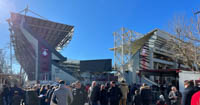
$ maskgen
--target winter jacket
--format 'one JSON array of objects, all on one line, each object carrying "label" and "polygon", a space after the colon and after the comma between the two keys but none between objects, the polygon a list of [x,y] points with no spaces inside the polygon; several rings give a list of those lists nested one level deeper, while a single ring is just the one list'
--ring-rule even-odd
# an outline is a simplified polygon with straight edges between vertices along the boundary
[{"label": "winter jacket", "polygon": [[[171,90],[168,97],[170,100],[171,104],[176,104],[178,101],[178,94],[177,96],[176,92],[172,91]],[[176,98],[175,99],[175,97],[176,97]]]},{"label": "winter jacket", "polygon": [[80,88],[81,89],[74,88],[72,91],[73,98],[73,102],[69,105],[84,105],[87,99],[87,94],[85,90],[86,89]]},{"label": "winter jacket", "polygon": [[93,87],[90,87],[88,91],[88,96],[91,102],[92,100],[94,102],[99,100],[100,96],[100,88],[97,86]]},{"label": "winter jacket", "polygon": [[149,86],[142,86],[140,89],[140,94],[142,98],[142,102],[145,103],[150,103],[151,101],[151,99],[152,95],[151,90]]},{"label": "winter jacket", "polygon": [[31,90],[27,91],[26,90],[25,97],[25,103],[28,105],[40,105],[40,102],[38,96],[37,91]]},{"label": "winter jacket", "polygon": [[12,98],[12,105],[20,105],[20,103],[22,99],[23,98],[19,95],[14,95]]},{"label": "winter jacket", "polygon": [[109,90],[109,95],[110,101],[119,101],[122,96],[122,91],[121,93],[120,87],[119,89],[116,85],[115,87],[111,87]]},{"label": "winter jacket", "polygon": [[191,101],[191,105],[200,105],[200,91],[198,91],[194,94],[193,95]]},{"label": "winter jacket", "polygon": [[194,93],[194,87],[190,86],[190,87],[184,89],[182,100],[182,105],[190,105],[192,96]]},{"label": "winter jacket", "polygon": [[122,99],[127,99],[127,94],[129,93],[129,89],[126,83],[123,83],[120,85],[120,89],[122,93]]},{"label": "winter jacket", "polygon": [[104,89],[100,91],[100,101],[101,105],[107,105],[108,103],[108,93],[106,89]]},{"label": "winter jacket", "polygon": [[139,95],[135,95],[133,101],[133,105],[142,105],[142,99],[140,95],[138,94]]},{"label": "winter jacket", "polygon": [[48,105],[50,105],[51,100],[53,93],[55,89],[51,89],[49,90],[48,90],[46,98],[47,100]]},{"label": "winter jacket", "polygon": [[72,104],[70,103],[74,100],[73,99],[72,93],[70,89],[65,87],[64,85],[59,85],[61,86],[57,89],[56,89],[54,93],[53,92],[52,101],[53,103],[57,103],[57,105],[67,105]]}]

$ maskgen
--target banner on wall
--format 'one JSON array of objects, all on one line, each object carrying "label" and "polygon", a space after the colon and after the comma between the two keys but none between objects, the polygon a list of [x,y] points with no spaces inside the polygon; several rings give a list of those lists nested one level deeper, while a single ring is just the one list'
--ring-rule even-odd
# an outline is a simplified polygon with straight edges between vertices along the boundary
[{"label": "banner on wall", "polygon": [[51,66],[51,53],[49,49],[44,46],[41,45],[40,47],[39,56],[40,54],[39,61],[40,67],[39,65],[40,69],[39,67],[40,73],[39,71],[40,79],[44,80],[48,80],[50,77],[51,72],[50,74]]}]

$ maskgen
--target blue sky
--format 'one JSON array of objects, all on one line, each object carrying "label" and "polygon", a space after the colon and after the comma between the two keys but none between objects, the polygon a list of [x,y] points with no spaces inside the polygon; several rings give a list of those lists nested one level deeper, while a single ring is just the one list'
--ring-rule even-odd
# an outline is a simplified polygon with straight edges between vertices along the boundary
[{"label": "blue sky", "polygon": [[25,8],[28,3],[30,9],[48,19],[53,21],[71,25],[75,26],[74,36],[72,40],[68,46],[63,49],[62,54],[67,57],[71,59],[83,60],[88,59],[96,59],[113,58],[113,53],[108,49],[113,47],[113,37],[112,33],[119,30],[122,26],[136,31],[142,33],[146,33],[154,29],[154,28],[158,28],[163,30],[168,31],[168,24],[170,20],[172,20],[175,15],[185,14],[187,16],[191,16],[193,10],[200,10],[200,0],[0,0],[0,38],[0,48],[5,47],[9,40],[9,35],[8,26],[5,21],[9,16],[10,11],[18,12]]}]

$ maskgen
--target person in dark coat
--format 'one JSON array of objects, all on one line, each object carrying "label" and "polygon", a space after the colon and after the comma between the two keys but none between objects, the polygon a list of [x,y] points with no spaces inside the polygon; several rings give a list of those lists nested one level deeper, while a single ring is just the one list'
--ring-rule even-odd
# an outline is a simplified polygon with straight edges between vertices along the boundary
[{"label": "person in dark coat", "polygon": [[95,80],[94,82],[93,80],[92,85],[89,89],[88,92],[89,104],[92,105],[98,105],[98,103],[100,95],[100,89],[97,85]]},{"label": "person in dark coat", "polygon": [[103,105],[108,105],[108,94],[107,90],[106,90],[104,85],[101,85],[100,94],[100,104]]},{"label": "person in dark coat", "polygon": [[29,89],[25,91],[25,97],[24,104],[27,105],[41,105],[40,102],[40,100],[38,96],[37,87],[33,87],[32,89]]},{"label": "person in dark coat", "polygon": [[52,95],[55,89],[54,90],[54,86],[50,86],[50,87],[47,92],[46,99],[47,105],[50,105]]},{"label": "person in dark coat", "polygon": [[117,86],[116,85],[114,81],[112,81],[111,84],[109,91],[110,105],[119,105],[119,100],[121,99],[122,95],[122,93],[119,87]]},{"label": "person in dark coat", "polygon": [[150,105],[151,101],[152,94],[151,91],[150,87],[146,84],[143,84],[140,89],[140,94],[142,98],[143,105]]},{"label": "person in dark coat", "polygon": [[[18,95],[21,96],[22,99],[24,96],[24,92],[21,88],[20,89],[18,84],[14,84],[14,88],[13,86],[10,91],[11,98],[10,96],[11,101],[13,98],[13,97],[16,93],[16,91]],[[12,101],[11,102],[10,104],[12,104]]]},{"label": "person in dark coat", "polygon": [[19,87],[16,83],[12,89],[11,87],[11,95],[14,95],[17,90],[18,94],[19,95],[23,95],[24,93],[22,89],[20,88]]},{"label": "person in dark coat", "polygon": [[40,97],[39,95],[40,99],[40,104],[43,105],[47,105],[46,99],[47,89],[45,85],[43,85],[40,90]]},{"label": "person in dark coat", "polygon": [[13,96],[12,99],[12,104],[10,105],[20,105],[20,104],[22,100],[22,96],[18,94],[20,93],[17,91],[15,91]]},{"label": "person in dark coat", "polygon": [[139,90],[135,90],[135,96],[134,96],[132,105],[142,105],[142,99],[139,93]]},{"label": "person in dark coat", "polygon": [[190,105],[192,96],[194,93],[194,85],[193,81],[185,81],[184,86],[185,87],[184,91],[182,95],[182,105]]},{"label": "person in dark coat", "polygon": [[72,91],[72,96],[73,94],[74,99],[72,103],[69,105],[84,105],[87,99],[87,91],[86,93],[85,88],[83,88],[80,82],[81,81],[77,81],[75,85],[75,87]]},{"label": "person in dark coat", "polygon": [[9,105],[10,101],[10,87],[9,89],[8,85],[4,85],[3,88],[2,97],[3,95],[3,101],[4,105]]},{"label": "person in dark coat", "polygon": [[131,99],[133,99],[133,95],[135,95],[134,91],[133,93],[131,87],[129,84],[128,88],[129,86],[129,93],[127,95],[127,105],[131,105],[133,100]]}]

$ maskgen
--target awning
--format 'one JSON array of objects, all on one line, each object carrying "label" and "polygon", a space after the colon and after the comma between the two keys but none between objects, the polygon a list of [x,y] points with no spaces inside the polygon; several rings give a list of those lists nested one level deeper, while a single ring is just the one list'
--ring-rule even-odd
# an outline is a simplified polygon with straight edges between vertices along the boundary
[{"label": "awning", "polygon": [[178,77],[178,73],[180,72],[180,69],[161,69],[157,70],[139,70],[139,75],[143,75],[156,76],[169,76]]}]

